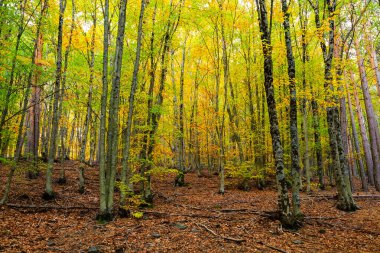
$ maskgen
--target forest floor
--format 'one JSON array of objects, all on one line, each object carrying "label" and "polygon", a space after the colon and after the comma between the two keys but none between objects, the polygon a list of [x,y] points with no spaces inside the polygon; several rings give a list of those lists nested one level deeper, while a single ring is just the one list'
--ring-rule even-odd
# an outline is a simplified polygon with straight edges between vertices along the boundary
[{"label": "forest floor", "polygon": [[[64,165],[68,180],[66,185],[54,184],[54,189],[57,193],[57,199],[47,202],[41,198],[44,187],[44,175],[35,180],[26,180],[23,171],[16,175],[10,197],[9,206],[0,207],[0,252],[346,252],[380,252],[380,198],[374,197],[375,192],[355,192],[355,195],[367,196],[354,198],[362,209],[352,213],[341,212],[335,208],[334,190],[316,191],[309,195],[302,193],[302,210],[306,217],[304,226],[296,231],[287,230],[281,227],[279,221],[266,216],[276,209],[276,192],[272,186],[262,190],[241,191],[230,186],[223,196],[218,194],[218,176],[198,177],[191,173],[186,175],[187,187],[173,187],[174,176],[155,177],[153,181],[154,199],[154,207],[142,210],[145,214],[141,219],[116,217],[114,221],[104,224],[98,223],[95,219],[98,203],[98,173],[96,168],[91,168],[86,171],[86,193],[78,194],[78,162],[69,161],[62,164],[55,164],[54,179],[59,178],[59,170]],[[0,183],[2,187],[5,183],[7,169],[0,166]]]}]

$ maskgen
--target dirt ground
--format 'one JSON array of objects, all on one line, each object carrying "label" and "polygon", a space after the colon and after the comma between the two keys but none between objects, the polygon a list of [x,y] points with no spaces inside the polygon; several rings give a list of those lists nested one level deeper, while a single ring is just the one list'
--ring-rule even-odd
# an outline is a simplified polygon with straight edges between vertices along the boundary
[{"label": "dirt ground", "polygon": [[[346,213],[335,209],[334,190],[317,191],[310,195],[302,194],[302,210],[306,217],[304,226],[297,231],[292,231],[282,228],[277,220],[267,217],[270,211],[276,210],[276,191],[272,188],[261,190],[254,189],[247,192],[229,187],[223,196],[218,194],[218,176],[198,178],[195,174],[186,174],[187,187],[173,188],[173,176],[154,177],[153,188],[155,195],[153,208],[141,210],[145,214],[141,219],[116,217],[114,221],[106,224],[99,224],[95,219],[98,203],[98,175],[96,167],[86,170],[86,192],[82,195],[77,191],[78,162],[70,161],[55,166],[54,178],[58,179],[60,167],[64,166],[67,172],[68,182],[64,185],[55,184],[54,189],[58,194],[56,199],[49,202],[44,201],[41,197],[44,187],[44,175],[35,180],[26,180],[23,172],[19,172],[15,178],[8,207],[0,207],[0,252],[346,252],[380,252],[380,198],[374,196],[376,192],[355,192],[355,195],[367,196],[354,198],[362,209],[353,213]],[[3,166],[0,171],[2,189],[5,184],[7,169]]]}]

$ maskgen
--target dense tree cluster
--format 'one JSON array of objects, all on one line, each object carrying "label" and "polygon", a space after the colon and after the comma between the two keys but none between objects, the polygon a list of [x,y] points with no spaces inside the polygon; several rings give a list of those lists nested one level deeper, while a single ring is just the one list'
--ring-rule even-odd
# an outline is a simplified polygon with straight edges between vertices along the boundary
[{"label": "dense tree cluster", "polygon": [[[78,1],[74,0],[0,0],[0,141],[1,161],[12,165],[1,203],[7,202],[12,178],[20,159],[31,161],[26,175],[32,179],[46,172],[45,200],[54,198],[53,164],[67,159],[79,160],[80,193],[86,191],[85,172],[91,166],[98,166],[100,173],[100,202],[99,219],[111,219],[114,212],[114,186],[120,189],[119,207],[122,212],[131,198],[139,197],[139,204],[152,204],[151,175],[176,171],[175,186],[185,186],[187,172],[194,171],[201,176],[203,169],[220,175],[219,193],[224,194],[226,178],[239,178],[242,188],[247,189],[253,181],[260,188],[274,179],[277,185],[280,216],[283,225],[294,227],[303,222],[299,192],[335,185],[338,193],[337,209],[354,212],[358,207],[353,200],[354,180],[360,178],[364,192],[373,187],[380,192],[380,135],[378,118],[380,114],[379,23],[380,2],[373,0],[275,0],[143,0],[139,1],[113,0]],[[58,182],[65,183],[65,172],[62,168]]]}]

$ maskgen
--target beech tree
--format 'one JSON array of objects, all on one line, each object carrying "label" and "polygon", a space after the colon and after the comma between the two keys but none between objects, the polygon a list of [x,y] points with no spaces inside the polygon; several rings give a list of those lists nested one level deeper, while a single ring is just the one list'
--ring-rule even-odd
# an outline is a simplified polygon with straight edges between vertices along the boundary
[{"label": "beech tree", "polygon": [[0,4],[0,160],[8,170],[1,203],[6,203],[11,193],[12,179],[19,169],[32,179],[42,174],[34,183],[46,179],[44,199],[54,199],[54,189],[62,189],[55,183],[65,183],[68,164],[74,167],[80,191],[85,196],[90,193],[87,183],[89,176],[99,172],[99,220],[112,220],[117,205],[121,215],[133,214],[137,208],[153,205],[157,197],[156,178],[169,178],[175,186],[186,186],[194,180],[191,173],[212,178],[218,185],[214,190],[222,195],[217,198],[228,198],[231,187],[243,190],[268,189],[276,183],[279,217],[285,227],[301,226],[304,211],[301,202],[305,194],[337,191],[337,209],[354,212],[358,207],[352,193],[359,184],[364,192],[380,191],[379,77],[378,52],[379,41],[377,16],[380,6],[374,1],[299,0],[295,1],[249,0],[231,0],[191,1],[177,0],[128,2],[124,0],[78,1],[13,1],[3,0]]}]

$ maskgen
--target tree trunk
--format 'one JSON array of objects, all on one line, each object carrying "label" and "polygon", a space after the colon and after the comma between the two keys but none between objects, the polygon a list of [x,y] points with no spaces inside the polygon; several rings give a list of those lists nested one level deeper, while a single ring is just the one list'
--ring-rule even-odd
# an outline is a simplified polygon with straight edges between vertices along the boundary
[{"label": "tree trunk", "polygon": [[105,174],[104,180],[105,192],[101,194],[101,203],[105,203],[104,209],[101,209],[98,218],[101,219],[108,220],[112,217],[114,188],[116,172],[118,148],[119,124],[119,118],[120,84],[122,61],[124,42],[127,0],[121,0],[120,2],[117,37],[116,41],[114,70],[112,76],[112,87],[110,95],[109,107],[108,122],[107,147]]},{"label": "tree trunk", "polygon": [[[191,111],[189,128],[190,138],[189,136],[190,141],[189,146],[189,161],[193,169],[197,172],[197,177],[201,176],[200,156],[199,139],[199,133],[197,121],[198,107],[198,90],[200,81],[199,80],[199,66],[202,60],[198,59],[197,62],[195,74],[193,95],[192,99],[193,103],[191,107]],[[208,136],[206,133],[206,144],[208,149]],[[209,155],[209,152],[206,153]]]},{"label": "tree trunk", "polygon": [[[65,49],[64,60],[64,65],[62,73],[62,77],[60,93],[60,97],[58,113],[59,115],[58,117],[60,120],[63,112],[63,103],[65,99],[66,82],[68,65],[69,53],[70,55],[73,34],[75,26],[75,4],[74,0],[72,0],[72,13],[71,18],[70,33],[68,43]],[[61,124],[60,128],[61,138],[61,155],[60,159],[62,163],[66,158],[67,156],[67,151],[65,147],[65,142],[68,130],[66,125],[65,124]],[[61,171],[59,181],[57,182],[66,183],[65,167],[61,165]]]},{"label": "tree trunk", "polygon": [[287,53],[288,73],[289,80],[290,100],[290,111],[289,115],[290,119],[290,123],[289,128],[290,128],[291,150],[291,163],[292,185],[292,199],[293,215],[295,220],[301,219],[302,214],[300,206],[300,181],[299,150],[298,132],[297,119],[297,106],[296,83],[296,71],[295,62],[292,49],[292,42],[291,38],[290,29],[289,18],[290,14],[288,11],[288,5],[286,0],[282,0],[282,11],[284,15],[284,19],[283,23],[285,36],[286,48]]},{"label": "tree trunk", "polygon": [[[357,207],[353,199],[350,185],[345,178],[348,178],[348,163],[346,155],[343,148],[342,135],[341,131],[342,131],[339,114],[339,108],[335,105],[331,105],[331,103],[338,103],[337,98],[333,96],[329,96],[325,99],[329,105],[326,110],[327,112],[327,118],[330,146],[331,158],[334,163],[334,169],[335,179],[337,184],[338,198],[337,208],[346,211],[353,211],[357,209]],[[320,45],[323,55],[325,72],[324,75],[324,86],[326,90],[333,90],[332,62],[334,57],[335,35],[335,22],[334,17],[337,4],[335,0],[327,2],[328,20],[329,26],[328,37],[327,39],[328,43],[325,42],[326,38],[322,32],[320,40]],[[319,14],[319,0],[314,4],[310,1],[314,10],[315,18],[315,23],[318,30],[322,27]]]},{"label": "tree trunk", "polygon": [[27,2],[26,0],[20,0],[19,9],[21,13],[19,23],[18,29],[14,54],[12,58],[11,65],[11,69],[9,83],[4,103],[4,107],[2,111],[0,122],[0,147],[2,147],[2,132],[6,122],[6,118],[8,114],[9,107],[12,91],[15,78],[15,73],[18,53],[21,41],[21,38],[25,29],[24,30],[25,9]]},{"label": "tree trunk", "polygon": [[371,146],[369,141],[366,127],[363,114],[361,105],[357,91],[356,85],[353,73],[351,70],[350,74],[350,78],[353,86],[356,110],[359,124],[362,141],[367,168],[368,178],[370,185],[374,185],[374,176],[373,169],[374,171],[374,166],[372,158]]},{"label": "tree trunk", "polygon": [[[26,134],[27,136],[27,141],[26,152],[29,158],[33,164],[32,168],[28,171],[27,175],[29,179],[33,179],[37,178],[39,174],[38,165],[38,149],[39,145],[40,125],[40,116],[41,112],[40,103],[41,89],[39,86],[38,82],[40,78],[41,70],[37,68],[34,72],[34,76],[32,79],[32,95],[30,99],[30,103],[28,113],[28,120],[27,124],[29,127]],[[37,39],[37,47],[35,57],[35,66],[41,66],[42,54],[43,43],[42,32]]]},{"label": "tree trunk", "polygon": [[362,184],[362,188],[364,191],[368,191],[368,185],[364,167],[363,161],[361,157],[361,151],[359,142],[359,138],[357,132],[354,115],[352,105],[350,91],[349,93],[347,81],[345,84],[346,86],[346,91],[348,103],[349,112],[351,125],[351,129],[353,138],[353,142],[355,150],[354,155],[353,153],[354,159],[355,160],[357,160],[359,165],[359,170]]},{"label": "tree trunk", "polygon": [[[149,83],[148,95],[147,108],[147,117],[146,124],[147,128],[152,129],[152,120],[153,96],[153,92],[155,84],[155,76],[157,66],[157,62],[154,58],[155,38],[155,27],[157,8],[157,4],[156,2],[154,9],[152,17],[152,27],[150,41],[150,49],[149,56],[150,60]],[[145,177],[146,168],[148,163],[149,163],[148,158],[148,150],[150,130],[145,130],[142,142],[142,147],[140,153],[140,158],[144,163],[140,170],[141,177]],[[144,194],[143,199],[150,197],[145,195],[146,191],[150,195],[150,182],[141,182],[141,186],[144,192],[142,193]],[[148,180],[150,179],[148,174]],[[147,191],[145,189],[148,187]]]},{"label": "tree trunk", "polygon": [[370,35],[367,35],[366,41],[367,45],[367,52],[370,57],[370,60],[371,66],[375,73],[377,88],[378,96],[380,96],[380,72],[378,64],[377,55],[376,50],[373,44],[373,40]]},{"label": "tree trunk", "polygon": [[107,209],[106,192],[106,154],[105,150],[106,122],[107,96],[108,96],[108,68],[109,38],[110,27],[109,14],[109,0],[105,0],[103,12],[104,16],[103,45],[103,62],[102,85],[101,105],[100,112],[99,141],[99,149],[98,153],[100,166],[99,170],[100,202],[100,208],[99,212],[98,219],[105,219],[107,220],[112,219],[112,216]]},{"label": "tree trunk", "polygon": [[378,145],[377,140],[379,135],[379,129],[377,120],[375,115],[371,97],[369,91],[368,83],[364,64],[364,60],[361,55],[359,47],[359,43],[356,38],[354,42],[355,46],[356,54],[357,58],[357,62],[360,74],[362,88],[367,118],[368,123],[368,127],[370,138],[371,151],[372,155],[374,178],[375,187],[377,191],[380,191],[380,161]]},{"label": "tree trunk", "polygon": [[[145,163],[141,172],[146,179],[143,184],[143,198],[146,203],[151,204],[153,200],[153,197],[151,189],[151,178],[148,172],[152,169],[153,154],[153,150],[155,145],[155,136],[158,129],[158,125],[162,114],[161,110],[164,98],[163,93],[165,86],[165,84],[168,66],[168,54],[170,50],[171,41],[175,32],[178,27],[181,12],[183,5],[183,0],[181,0],[177,20],[173,22],[172,20],[173,10],[173,5],[171,1],[170,8],[170,16],[167,23],[165,33],[163,39],[163,48],[161,54],[161,60],[160,85],[156,96],[155,107],[159,109],[151,113],[150,121],[151,125],[151,129],[149,131],[149,135],[147,139],[147,145],[145,158]],[[151,83],[152,92],[153,92],[154,80],[152,78],[153,84]],[[150,100],[150,104],[154,101]],[[149,121],[149,114],[148,116],[148,123]]]},{"label": "tree trunk", "polygon": [[[16,148],[13,163],[10,169],[7,180],[3,196],[1,200],[0,201],[0,205],[6,204],[8,200],[10,189],[11,191],[11,185],[14,174],[17,168],[17,164],[19,161],[21,155],[23,138],[23,132],[25,116],[26,115],[29,97],[31,86],[31,82],[30,82],[25,92],[23,104],[23,113],[21,114],[21,118],[19,124],[17,139]],[[34,57],[36,50],[36,44],[35,46],[32,59],[33,63],[34,61]],[[40,29],[37,29],[37,37],[38,37]],[[39,24],[38,27],[40,26]]]},{"label": "tree trunk", "polygon": [[272,56],[271,35],[271,31],[268,22],[265,0],[256,0],[258,14],[259,16],[259,23],[261,34],[262,47],[264,58],[264,80],[270,125],[270,129],[272,140],[273,155],[274,155],[276,170],[276,177],[278,192],[278,205],[281,216],[281,222],[283,226],[288,226],[292,227],[295,225],[293,219],[289,201],[288,192],[284,170],[283,153],[283,148],[281,142],[276,107],[276,103],[274,94],[273,79],[273,63]]},{"label": "tree trunk", "polygon": [[63,21],[64,13],[66,6],[66,0],[60,0],[59,5],[59,17],[58,32],[57,49],[56,72],[56,78],[54,88],[53,114],[52,121],[52,130],[50,139],[50,143],[48,159],[48,165],[46,173],[46,181],[44,197],[46,199],[50,199],[54,198],[54,194],[52,184],[52,177],[54,161],[55,156],[56,152],[57,140],[59,117],[58,105],[60,96],[61,80],[62,72],[62,48],[63,26]]},{"label": "tree trunk", "polygon": [[129,105],[128,116],[127,120],[126,127],[123,132],[124,145],[123,150],[122,168],[121,175],[121,184],[127,189],[121,190],[120,205],[121,209],[126,203],[127,192],[133,192],[133,185],[130,181],[132,174],[132,170],[129,165],[130,147],[131,131],[133,118],[134,108],[134,103],[135,95],[138,84],[138,77],[140,62],[140,56],[142,40],[143,28],[144,15],[146,3],[146,0],[141,0],[141,6],[139,20],[137,36],[136,57],[135,55],[134,69],[132,78],[132,82],[131,89],[129,97]]},{"label": "tree trunk", "polygon": [[185,69],[186,53],[186,42],[187,38],[185,38],[182,55],[182,59],[180,77],[180,94],[179,115],[179,135],[178,139],[179,147],[179,160],[178,158],[179,164],[179,173],[176,178],[175,181],[175,185],[178,186],[184,186],[185,184],[185,155],[184,124],[184,73]]},{"label": "tree trunk", "polygon": [[224,161],[225,157],[225,145],[224,141],[225,129],[225,115],[226,109],[229,105],[228,104],[228,93],[229,73],[229,65],[228,61],[226,40],[224,28],[224,22],[223,7],[221,1],[218,1],[221,23],[221,30],[222,52],[223,76],[224,98],[224,102],[222,110],[222,113],[219,125],[220,126],[219,131],[219,150],[220,148],[219,157],[219,172],[220,180],[219,193],[224,195],[225,187],[225,165]]},{"label": "tree trunk", "polygon": [[85,168],[87,139],[89,128],[91,123],[92,113],[92,97],[93,93],[94,73],[95,54],[94,51],[95,45],[96,23],[96,16],[97,6],[95,0],[94,12],[92,15],[93,20],[92,33],[90,48],[90,57],[88,60],[90,73],[89,80],[89,88],[87,102],[86,115],[83,130],[81,142],[80,155],[79,160],[80,158],[80,169],[79,192],[84,194],[84,182],[85,184],[84,176],[84,172]]},{"label": "tree trunk", "polygon": [[[301,101],[301,112],[303,116],[302,121],[302,131],[304,146],[303,163],[306,176],[307,186],[307,192],[311,191],[310,190],[310,157],[309,159],[310,153],[309,147],[308,128],[308,116],[307,99],[305,94]],[[308,44],[306,40],[306,32],[308,20],[307,15],[304,14],[307,12],[306,3],[303,7],[300,0],[299,2],[299,10],[300,24],[302,32],[301,38],[302,50],[302,57],[301,55],[302,63],[302,84],[303,90],[305,93],[307,88],[306,73],[307,51]],[[302,190],[302,176],[300,176],[300,187]]]}]

